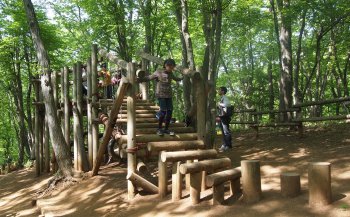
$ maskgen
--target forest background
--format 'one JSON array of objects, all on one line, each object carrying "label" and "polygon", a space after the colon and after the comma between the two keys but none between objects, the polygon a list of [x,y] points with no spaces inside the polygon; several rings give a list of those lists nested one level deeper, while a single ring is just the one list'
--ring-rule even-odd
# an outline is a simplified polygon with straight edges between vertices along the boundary
[{"label": "forest background", "polygon": [[[79,0],[54,0],[42,1],[33,1],[41,30],[41,34],[50,58],[51,69],[59,71],[65,66],[71,66],[78,61],[86,61],[91,52],[91,45],[95,43],[125,60],[138,62],[142,60],[135,54],[140,50],[162,58],[174,58],[178,64],[190,68],[201,66],[203,74],[213,88],[209,93],[208,107],[215,107],[215,87],[227,86],[229,90],[228,94],[236,109],[253,108],[261,110],[285,109],[298,102],[311,101],[349,96],[348,74],[350,54],[350,7],[347,0],[310,1],[268,0],[120,0],[113,1]],[[33,144],[33,105],[34,91],[31,80],[40,74],[40,69],[31,37],[22,1],[18,0],[2,0],[0,5],[0,97],[3,101],[0,105],[0,166],[11,160],[20,166],[30,162]],[[181,121],[189,111],[194,100],[188,98],[191,84],[188,78],[180,84],[174,84],[174,97],[176,101],[175,116]],[[321,116],[331,112],[346,112],[337,107],[324,110],[315,108],[309,111],[314,116]],[[150,73],[160,66],[147,62]]]}]

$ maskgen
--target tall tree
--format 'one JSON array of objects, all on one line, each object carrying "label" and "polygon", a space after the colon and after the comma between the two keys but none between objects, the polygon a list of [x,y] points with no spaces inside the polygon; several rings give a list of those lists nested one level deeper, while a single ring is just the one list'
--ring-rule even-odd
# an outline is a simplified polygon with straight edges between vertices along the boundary
[{"label": "tall tree", "polygon": [[221,43],[221,36],[222,18],[223,6],[222,1],[214,1],[206,0],[202,2],[203,24],[203,30],[205,37],[206,43],[205,54],[203,60],[203,68],[202,75],[204,79],[208,81],[210,86],[208,96],[208,110],[206,124],[206,130],[209,134],[207,144],[211,148],[213,145],[216,133],[215,129],[216,105],[216,84],[218,63],[220,55]]},{"label": "tall tree", "polygon": [[[281,51],[280,66],[281,66],[280,87],[280,110],[285,110],[291,107],[293,103],[292,100],[292,75],[293,71],[292,54],[292,42],[291,38],[292,34],[292,22],[290,10],[290,0],[276,0],[277,2],[280,20],[279,42]],[[291,119],[291,113],[287,112],[289,113],[284,113],[284,116],[282,118],[283,121],[287,121]]]},{"label": "tall tree", "polygon": [[39,26],[34,9],[33,5],[31,0],[23,0],[24,9],[25,9],[29,26],[31,33],[32,38],[37,52],[37,59],[41,66],[42,73],[41,80],[41,85],[43,98],[45,105],[45,110],[47,117],[49,129],[50,136],[57,161],[60,171],[64,177],[70,178],[72,175],[72,162],[70,156],[70,152],[66,143],[59,124],[59,120],[57,116],[57,110],[56,105],[54,101],[53,92],[51,84],[51,76],[49,58],[42,39]]},{"label": "tall tree", "polygon": [[[182,44],[182,61],[183,59],[182,65],[187,68],[194,70],[195,68],[194,54],[193,50],[192,41],[189,31],[188,12],[188,0],[173,0],[173,3],[177,20],[178,28],[180,33],[180,37]],[[183,84],[183,94],[185,111],[186,115],[192,118],[194,117],[195,112],[194,99],[190,97],[191,95],[192,85],[189,77],[184,75]]]}]

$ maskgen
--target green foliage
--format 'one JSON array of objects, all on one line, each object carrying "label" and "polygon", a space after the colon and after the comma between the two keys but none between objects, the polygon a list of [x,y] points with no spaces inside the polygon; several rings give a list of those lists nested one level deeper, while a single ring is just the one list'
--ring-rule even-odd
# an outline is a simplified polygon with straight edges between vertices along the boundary
[{"label": "green foliage", "polygon": [[[139,62],[140,58],[136,56],[136,51],[144,48],[146,39],[145,22],[149,20],[151,36],[151,54],[165,59],[171,57],[179,64],[182,59],[182,49],[179,31],[174,9],[173,0],[149,0],[149,9],[145,0],[100,0],[36,0],[34,4],[43,39],[51,61],[51,67],[57,70],[65,66],[69,66],[78,61],[85,62],[91,51],[91,44],[95,43],[129,61]],[[223,0],[222,43],[217,82],[216,86],[226,86],[230,89],[228,95],[234,103],[236,109],[255,108],[259,110],[268,110],[270,94],[274,95],[274,110],[279,108],[279,83],[280,77],[279,50],[270,1],[248,0]],[[311,0],[291,1],[291,6],[280,12],[291,19],[292,27],[292,47],[294,69],[296,59],[299,33],[302,21],[302,13],[306,12],[305,32],[302,34],[299,85],[300,92],[305,92],[304,101],[339,97],[349,95],[346,91],[349,87],[348,81],[350,36],[350,8],[347,0],[331,0],[327,1]],[[3,0],[0,4],[0,94],[2,101],[0,109],[3,113],[0,119],[0,132],[8,132],[0,136],[0,165],[8,155],[16,156],[18,143],[17,135],[18,123],[14,122],[16,112],[14,104],[14,98],[10,91],[14,86],[14,52],[18,49],[22,84],[25,97],[31,97],[30,74],[35,75],[39,73],[34,49],[30,35],[25,14],[21,0]],[[188,0],[189,12],[189,32],[192,40],[195,61],[197,66],[203,65],[206,45],[203,30],[203,16],[215,12],[209,0]],[[174,115],[178,120],[183,120],[182,84],[174,84]],[[321,59],[317,75],[316,70],[316,58],[317,36],[323,32],[320,47]],[[338,111],[341,114],[346,114],[346,110],[333,105],[323,109],[323,114],[332,114]],[[269,89],[269,65],[271,65],[273,93]],[[151,73],[160,66],[152,64],[150,69]],[[311,79],[310,86],[306,87],[307,79]],[[29,63],[24,57],[27,52],[29,56]],[[151,14],[148,18],[145,11]],[[311,113],[310,109],[304,112]],[[319,96],[315,97],[318,90]],[[282,9],[276,7],[277,11]]]}]

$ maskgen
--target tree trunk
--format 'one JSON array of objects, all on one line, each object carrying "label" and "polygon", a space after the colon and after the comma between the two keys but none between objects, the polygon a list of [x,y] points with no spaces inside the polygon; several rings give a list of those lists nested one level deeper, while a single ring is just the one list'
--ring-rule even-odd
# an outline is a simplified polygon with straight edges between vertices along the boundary
[{"label": "tree trunk", "polygon": [[[31,100],[32,90],[32,86],[31,82],[28,82],[28,85],[26,99],[26,109],[27,117],[28,135],[28,144],[30,148],[30,159],[34,159],[33,144],[33,137],[34,139],[33,131],[33,127],[31,109]],[[24,57],[26,62],[28,74],[28,81],[31,81],[32,77],[33,79],[30,63],[29,53],[28,52],[29,48],[25,45],[24,50]]]},{"label": "tree trunk", "polygon": [[33,5],[31,0],[23,0],[24,8],[26,12],[28,22],[31,33],[32,38],[37,52],[37,57],[40,64],[42,68],[43,74],[41,78],[41,83],[43,98],[45,104],[45,108],[46,114],[48,118],[48,123],[50,136],[59,167],[61,172],[62,172],[63,176],[70,177],[72,176],[72,163],[70,157],[70,153],[68,149],[59,124],[59,120],[57,116],[57,109],[54,100],[50,79],[50,71],[49,58],[40,35],[40,31]]},{"label": "tree trunk", "polygon": [[[292,56],[292,45],[291,36],[292,32],[291,25],[291,16],[289,12],[290,4],[289,0],[277,0],[279,10],[281,19],[281,25],[279,37],[279,41],[281,50],[281,64],[282,66],[280,86],[281,92],[281,109],[286,110],[292,106],[292,75],[293,71]],[[283,115],[283,122],[291,120],[291,113],[289,112]]]},{"label": "tree trunk", "polygon": [[[141,7],[143,16],[145,32],[145,44],[144,51],[147,53],[152,54],[153,40],[151,20],[152,7],[151,0],[139,0]],[[142,82],[144,83],[140,83],[140,88],[142,95],[143,100],[149,99],[149,86],[148,82]],[[146,71],[146,75],[149,75],[150,67],[150,61],[145,59],[142,59],[142,70]]]},{"label": "tree trunk", "polygon": [[[216,89],[217,69],[218,61],[220,56],[221,40],[222,13],[222,1],[216,1],[215,6],[207,2],[203,4],[204,27],[204,31],[206,40],[208,46],[206,52],[208,51],[209,64],[208,65],[208,80],[211,86],[209,90],[208,97],[208,110],[206,119],[206,130],[209,134],[206,144],[209,148],[213,146],[214,141],[216,134],[215,128],[216,126],[215,120],[216,116]],[[207,17],[208,9],[209,7],[210,11],[210,17]],[[203,66],[204,70],[207,69]]]},{"label": "tree trunk", "polygon": [[301,103],[300,102],[301,97],[300,95],[299,82],[300,64],[301,50],[302,38],[304,33],[307,8],[303,10],[302,18],[302,22],[299,34],[298,41],[298,46],[296,56],[295,68],[294,75],[294,81],[293,85],[294,93],[294,100],[295,104]]},{"label": "tree trunk", "polygon": [[23,99],[23,94],[21,75],[21,67],[19,57],[19,50],[18,46],[15,50],[14,63],[15,61],[14,68],[14,84],[12,90],[13,95],[14,95],[17,118],[19,128],[18,137],[19,135],[18,146],[19,150],[18,154],[19,156],[18,161],[19,167],[23,167],[24,155],[24,149],[26,149],[27,154],[30,155],[30,153],[27,134],[27,130],[25,124],[25,117]]},{"label": "tree trunk", "polygon": [[[187,2],[182,0],[173,0],[177,22],[180,33],[180,37],[182,44],[182,66],[186,68],[195,69],[194,57],[191,39],[188,30],[188,9]],[[188,76],[184,76],[183,83],[183,94],[185,113],[189,116],[194,117],[193,108],[193,97],[191,100],[191,93],[192,87],[190,79]]]},{"label": "tree trunk", "polygon": [[[274,108],[274,95],[273,78],[272,60],[272,57],[270,57],[268,65],[268,77],[269,95],[269,109],[271,112]],[[269,118],[271,122],[273,122],[275,121],[275,117],[274,114],[269,114]]]}]

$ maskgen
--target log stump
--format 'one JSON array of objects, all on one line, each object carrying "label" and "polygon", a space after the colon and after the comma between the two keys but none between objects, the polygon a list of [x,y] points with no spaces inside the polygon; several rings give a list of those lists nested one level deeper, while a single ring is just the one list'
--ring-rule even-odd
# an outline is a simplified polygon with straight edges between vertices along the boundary
[{"label": "log stump", "polygon": [[321,206],[330,204],[332,202],[331,181],[331,163],[327,162],[311,162],[313,163],[309,163],[308,172],[309,197],[309,205],[312,206]]},{"label": "log stump", "polygon": [[301,187],[300,186],[300,174],[291,172],[285,172],[280,175],[281,191],[281,195],[285,197],[295,197],[300,194]]},{"label": "log stump", "polygon": [[260,162],[257,160],[243,160],[241,162],[242,184],[243,194],[243,198],[244,202],[248,203],[252,203],[257,202],[262,198],[261,184],[260,169]]}]

